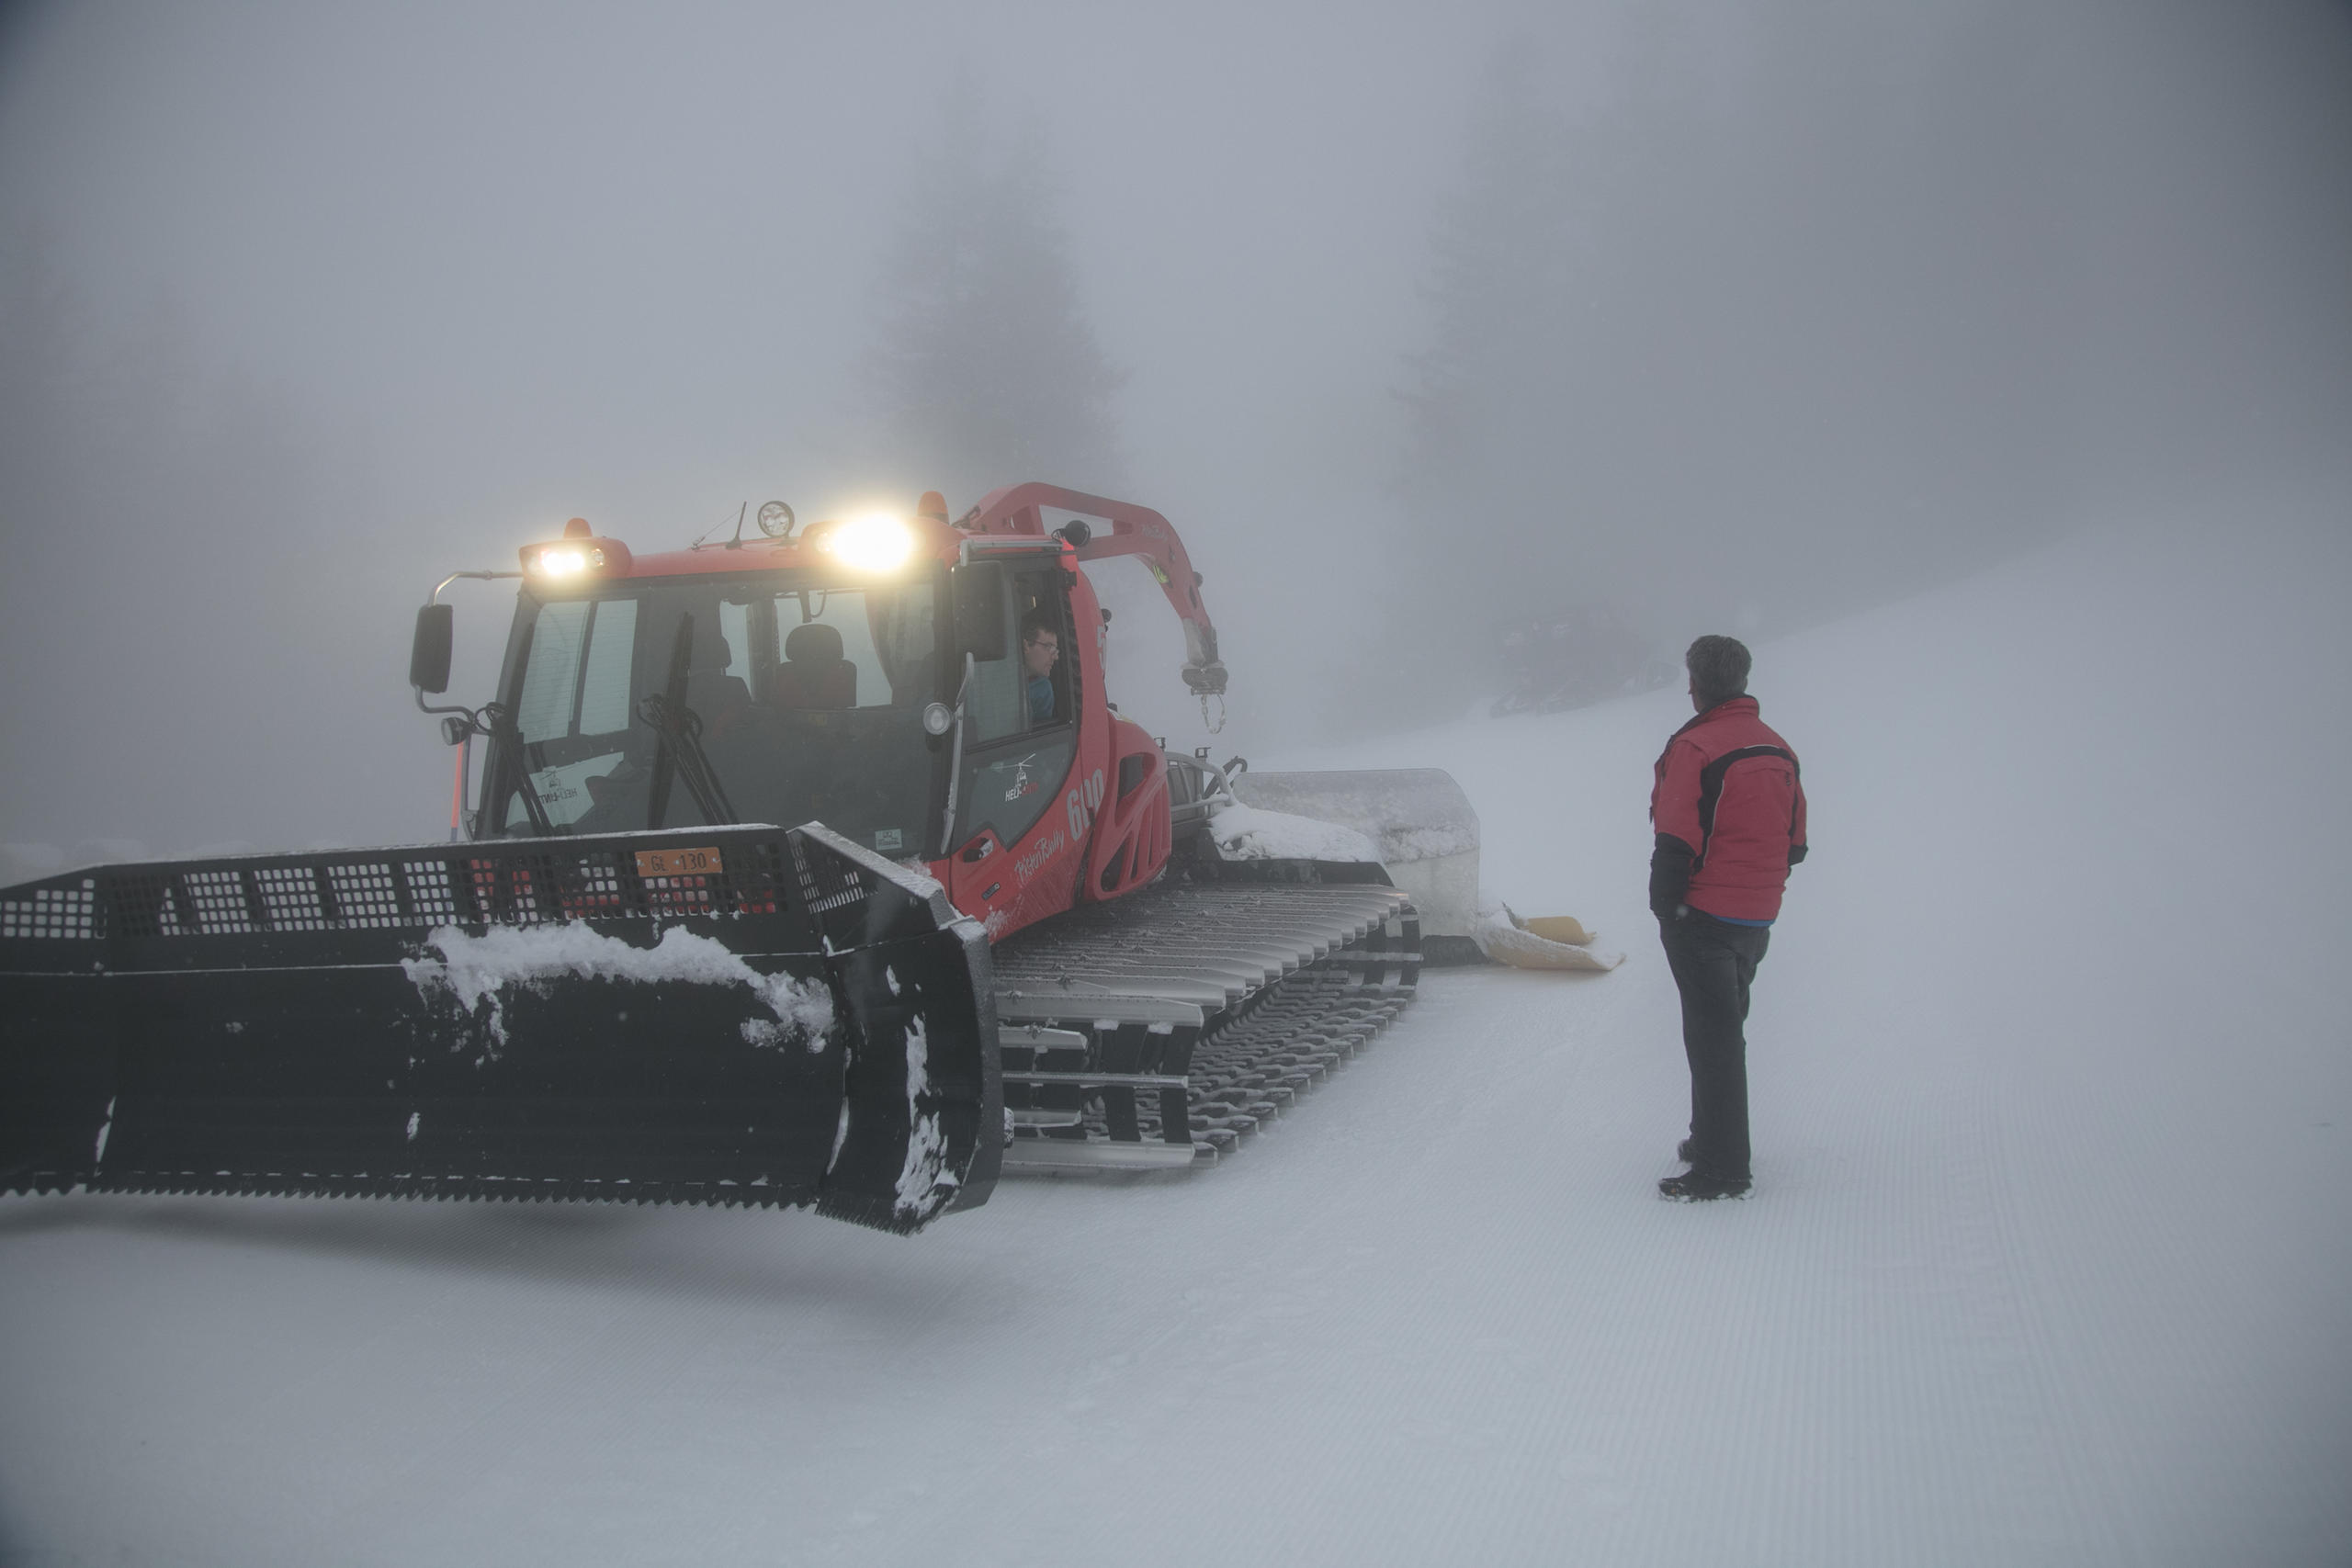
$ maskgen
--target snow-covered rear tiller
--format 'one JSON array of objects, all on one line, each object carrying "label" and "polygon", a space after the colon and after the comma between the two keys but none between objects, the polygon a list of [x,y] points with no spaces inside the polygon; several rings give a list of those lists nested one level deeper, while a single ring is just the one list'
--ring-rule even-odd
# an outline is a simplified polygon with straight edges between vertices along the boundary
[{"label": "snow-covered rear tiller", "polygon": [[901,1233],[986,1199],[999,1172],[1004,1123],[987,942],[929,881],[815,826],[787,831],[760,827],[98,866],[0,890],[0,1190],[553,1199],[792,1206]]}]

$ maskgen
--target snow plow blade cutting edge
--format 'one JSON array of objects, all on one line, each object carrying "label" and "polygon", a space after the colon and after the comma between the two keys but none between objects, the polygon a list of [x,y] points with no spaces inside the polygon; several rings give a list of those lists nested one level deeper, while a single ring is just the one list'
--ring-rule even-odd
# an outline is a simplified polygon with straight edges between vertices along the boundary
[{"label": "snow plow blade cutting edge", "polygon": [[933,884],[813,823],[97,866],[0,889],[0,1191],[92,1190],[808,1205],[826,1214],[902,1234],[987,1199],[1001,1160],[1004,1121],[988,943]]}]

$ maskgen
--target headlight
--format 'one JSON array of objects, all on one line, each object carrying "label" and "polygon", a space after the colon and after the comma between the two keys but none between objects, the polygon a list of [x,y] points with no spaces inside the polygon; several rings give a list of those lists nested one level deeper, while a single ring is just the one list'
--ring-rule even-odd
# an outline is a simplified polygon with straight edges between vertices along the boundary
[{"label": "headlight", "polygon": [[912,532],[904,522],[894,516],[876,514],[841,525],[824,534],[818,547],[854,570],[883,573],[902,566],[912,553],[915,542]]},{"label": "headlight", "polygon": [[601,549],[567,546],[550,546],[540,548],[531,558],[528,563],[530,570],[538,574],[549,576],[566,576],[577,574],[604,564],[604,553]]}]

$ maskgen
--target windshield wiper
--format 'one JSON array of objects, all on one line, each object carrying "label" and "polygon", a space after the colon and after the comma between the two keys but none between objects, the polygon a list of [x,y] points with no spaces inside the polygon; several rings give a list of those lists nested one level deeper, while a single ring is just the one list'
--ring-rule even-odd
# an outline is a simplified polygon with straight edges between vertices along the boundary
[{"label": "windshield wiper", "polygon": [[647,825],[650,829],[662,827],[673,776],[682,779],[708,826],[734,823],[738,818],[701,744],[702,717],[684,701],[693,639],[694,617],[689,614],[681,617],[664,693],[650,694],[639,703],[638,716],[660,735],[650,784]]},{"label": "windshield wiper", "polygon": [[531,759],[513,715],[503,704],[490,703],[481,707],[477,726],[499,743],[502,754],[513,759],[517,792],[534,837],[553,836],[555,829],[545,806],[531,780]]}]

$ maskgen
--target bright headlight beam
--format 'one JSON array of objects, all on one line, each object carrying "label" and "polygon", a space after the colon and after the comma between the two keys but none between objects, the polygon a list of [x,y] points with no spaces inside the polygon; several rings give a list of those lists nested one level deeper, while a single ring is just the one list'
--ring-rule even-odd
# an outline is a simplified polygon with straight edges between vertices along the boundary
[{"label": "bright headlight beam", "polygon": [[856,570],[879,572],[893,570],[905,563],[915,547],[912,532],[902,520],[884,513],[848,522],[832,532],[830,551],[842,562]]},{"label": "bright headlight beam", "polygon": [[570,575],[585,570],[588,564],[586,554],[576,548],[553,548],[541,551],[537,558],[537,568],[541,572],[551,575]]}]

